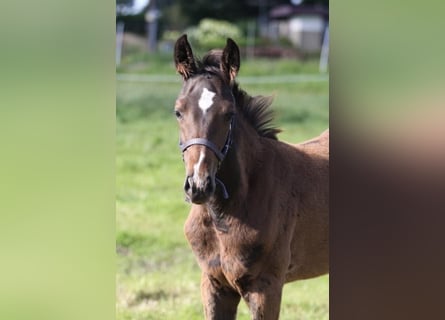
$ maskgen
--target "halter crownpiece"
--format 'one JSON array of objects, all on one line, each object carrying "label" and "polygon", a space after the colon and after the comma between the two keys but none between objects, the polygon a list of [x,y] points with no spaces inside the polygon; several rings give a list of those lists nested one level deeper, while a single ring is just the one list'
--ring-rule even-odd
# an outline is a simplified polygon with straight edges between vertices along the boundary
[{"label": "halter crownpiece", "polygon": [[[221,151],[216,144],[207,139],[203,138],[195,138],[188,140],[184,143],[179,142],[179,148],[183,154],[190,146],[195,145],[202,145],[212,150],[219,161],[218,168],[221,164],[225,158],[230,148],[233,141],[233,130],[235,122],[235,117],[233,116],[229,125],[229,129],[225,143]],[[215,181],[221,186],[223,193],[223,198],[228,200],[229,195],[225,186],[223,182],[219,179],[215,177]]]}]

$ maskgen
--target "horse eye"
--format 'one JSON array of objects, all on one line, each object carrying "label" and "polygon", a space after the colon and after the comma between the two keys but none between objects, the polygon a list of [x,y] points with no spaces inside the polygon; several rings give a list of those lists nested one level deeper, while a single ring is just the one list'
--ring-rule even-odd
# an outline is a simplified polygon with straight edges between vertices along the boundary
[{"label": "horse eye", "polygon": [[180,112],[176,110],[175,109],[175,114],[176,118],[180,119],[181,117],[182,119],[182,115],[181,112]]}]

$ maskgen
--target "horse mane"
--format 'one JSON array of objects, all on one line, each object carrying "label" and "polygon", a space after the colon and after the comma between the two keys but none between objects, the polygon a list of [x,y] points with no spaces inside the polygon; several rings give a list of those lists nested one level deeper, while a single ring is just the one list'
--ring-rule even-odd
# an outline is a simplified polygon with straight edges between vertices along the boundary
[{"label": "horse mane", "polygon": [[[235,99],[237,109],[240,111],[244,118],[256,131],[262,137],[278,140],[277,134],[282,131],[272,124],[274,116],[274,112],[270,107],[274,97],[256,96],[252,97],[246,92],[240,88],[237,82],[233,82],[232,87],[232,92]],[[220,64],[222,54],[222,50],[210,50],[202,59],[196,59],[197,62],[198,74],[208,73],[221,75]]]},{"label": "horse mane", "polygon": [[274,116],[274,112],[270,107],[273,101],[273,96],[257,96],[253,97],[246,93],[244,90],[240,89],[238,83],[235,82],[232,87],[232,91],[236,102],[237,107],[241,112],[247,121],[257,132],[260,136],[272,139],[277,140],[277,134],[282,131],[272,124]]}]

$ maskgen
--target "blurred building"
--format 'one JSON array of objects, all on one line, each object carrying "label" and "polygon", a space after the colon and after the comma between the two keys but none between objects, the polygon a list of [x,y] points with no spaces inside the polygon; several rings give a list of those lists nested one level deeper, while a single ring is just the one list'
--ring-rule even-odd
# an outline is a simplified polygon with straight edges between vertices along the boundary
[{"label": "blurred building", "polygon": [[275,39],[284,38],[289,40],[301,53],[305,54],[320,53],[323,41],[323,36],[329,21],[329,11],[326,7],[318,5],[314,6],[304,5],[280,5],[271,9],[269,13],[269,32],[268,36]]}]

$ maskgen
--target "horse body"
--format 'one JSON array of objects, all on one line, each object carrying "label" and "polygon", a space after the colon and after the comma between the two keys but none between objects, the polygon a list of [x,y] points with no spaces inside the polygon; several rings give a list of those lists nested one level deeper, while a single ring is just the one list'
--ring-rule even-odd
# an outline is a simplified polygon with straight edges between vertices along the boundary
[{"label": "horse body", "polygon": [[[264,100],[262,114],[249,114],[264,119],[256,129],[246,110],[241,110],[247,103],[256,101],[231,84],[233,103],[237,109],[236,121],[233,131],[228,133],[233,141],[228,153],[215,169],[215,177],[207,176],[208,185],[203,184],[200,174],[193,173],[203,185],[198,197],[191,197],[193,203],[184,228],[185,233],[202,271],[201,289],[206,319],[235,319],[238,302],[243,298],[249,306],[253,319],[278,319],[283,285],[287,282],[314,277],[328,272],[328,202],[329,136],[328,132],[301,144],[291,145],[277,140],[275,135],[278,130],[264,127],[266,117]],[[196,160],[199,154],[199,164],[206,168],[206,173],[212,171],[210,160],[204,160],[205,152],[212,153],[206,145],[197,145],[184,152],[187,170],[197,170]],[[178,71],[187,77],[197,70],[188,70],[176,60]],[[202,81],[202,77],[208,78],[208,74],[198,75],[189,86],[193,87]],[[228,67],[228,79],[233,80],[236,69]],[[188,185],[185,190],[191,194],[196,191],[197,187]],[[194,184],[191,171],[185,184]],[[222,181],[223,186],[212,183],[212,178]],[[214,87],[205,90],[221,95]],[[228,190],[229,198],[224,197],[223,187]],[[224,52],[222,58],[214,61],[225,61]],[[193,138],[198,134],[195,126]]]},{"label": "horse body", "polygon": [[[228,204],[224,209],[212,208],[212,205],[193,205],[185,227],[185,233],[200,261],[200,266],[205,270],[210,265],[209,273],[215,271],[231,279],[232,283],[246,273],[251,272],[254,279],[264,268],[254,268],[264,261],[277,262],[280,266],[282,275],[288,281],[313,277],[327,272],[328,263],[328,225],[326,224],[328,199],[328,187],[325,182],[328,177],[328,158],[304,151],[304,145],[298,148],[277,141],[262,139],[260,140],[260,150],[248,152],[262,160],[252,160],[248,168],[240,168],[236,171],[250,171],[250,176],[244,178],[239,187],[228,185],[229,190],[238,190],[237,194],[232,194],[233,205]],[[215,270],[214,262],[218,256],[222,265],[239,266],[239,271],[232,274],[221,266]],[[209,211],[223,210],[221,219],[213,218]],[[221,175],[221,181],[231,181],[230,176]],[[222,169],[233,165],[228,161]],[[220,224],[224,224],[227,230],[221,230]],[[320,226],[325,226],[325,230],[320,230]]]}]

